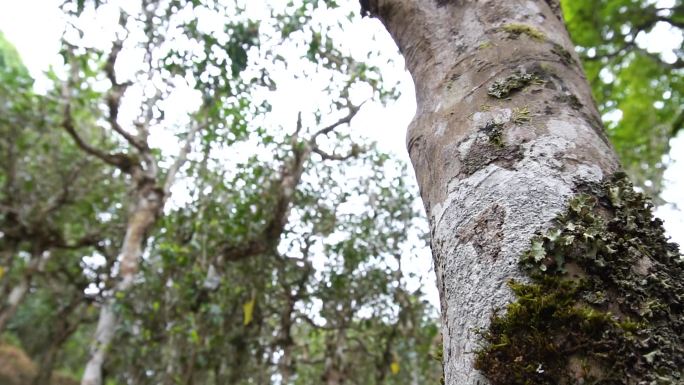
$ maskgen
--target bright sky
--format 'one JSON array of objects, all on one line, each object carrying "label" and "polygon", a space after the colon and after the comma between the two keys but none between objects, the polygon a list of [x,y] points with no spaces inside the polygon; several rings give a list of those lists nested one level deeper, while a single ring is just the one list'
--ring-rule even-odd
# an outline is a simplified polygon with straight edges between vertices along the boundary
[{"label": "bright sky", "polygon": [[[58,7],[59,0],[0,0],[0,29],[17,48],[24,62],[35,79],[37,88],[46,89],[50,82],[41,74],[52,65],[60,66],[60,60],[57,55],[63,24]],[[415,100],[411,79],[407,72],[395,64],[384,71],[391,80],[400,82],[401,98],[386,107],[377,104],[365,106],[354,121],[352,129],[363,130],[364,134],[377,141],[381,150],[392,152],[408,163],[408,156],[405,149],[405,129],[415,112]],[[671,204],[657,208],[657,215],[664,219],[669,235],[680,244],[684,244],[684,217],[677,207],[684,210],[684,132],[671,141],[672,150],[670,156],[672,161],[665,175],[665,189],[662,197]],[[345,31],[345,36],[359,44],[368,44],[368,36],[375,35],[377,39],[374,45],[381,47],[388,57],[394,57],[398,63],[402,63],[395,47],[388,34],[383,32],[379,22],[367,18],[354,25],[355,31]],[[661,51],[671,49],[665,42],[677,43],[662,37],[669,32],[666,31],[640,42],[654,51]],[[409,268],[422,277],[424,282],[434,281],[429,270],[429,264],[414,261]],[[425,290],[432,303],[438,306],[435,284],[425,284]],[[287,103],[293,103],[291,97],[274,104],[274,113],[277,108],[292,111],[297,110]],[[425,251],[419,259],[431,258],[429,252]],[[102,27],[102,36],[110,33]],[[296,103],[302,103],[301,99],[297,98]]]}]

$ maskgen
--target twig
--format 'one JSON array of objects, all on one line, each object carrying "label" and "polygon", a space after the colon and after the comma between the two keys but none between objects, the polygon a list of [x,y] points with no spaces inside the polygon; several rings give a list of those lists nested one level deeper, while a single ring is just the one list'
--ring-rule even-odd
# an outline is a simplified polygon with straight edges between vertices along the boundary
[{"label": "twig", "polygon": [[190,130],[186,138],[185,142],[183,146],[180,150],[177,156],[175,161],[169,169],[164,184],[163,190],[164,196],[168,196],[171,188],[176,178],[176,176],[179,170],[187,160],[187,156],[192,146],[192,143],[197,132],[204,128],[206,124],[194,124]]},{"label": "twig", "polygon": [[339,126],[345,124],[349,124],[356,115],[365,102],[365,101],[357,106],[350,104],[348,105],[349,111],[347,115],[336,122],[328,126],[323,128],[318,131],[311,137],[310,142],[315,145],[318,136],[322,135],[326,135],[333,130]]}]

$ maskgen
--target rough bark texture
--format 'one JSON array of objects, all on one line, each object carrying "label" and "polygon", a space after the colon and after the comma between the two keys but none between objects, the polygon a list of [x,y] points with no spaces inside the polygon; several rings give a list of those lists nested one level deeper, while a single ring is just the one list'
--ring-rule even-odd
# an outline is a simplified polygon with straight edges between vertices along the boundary
[{"label": "rough bark texture", "polygon": [[581,192],[571,199],[567,209],[555,219],[552,227],[533,238],[530,249],[521,256],[520,267],[531,278],[530,282],[508,282],[517,299],[493,317],[489,327],[482,331],[483,345],[477,349],[476,367],[483,372],[493,385],[540,385],[595,384],[607,385],[680,384],[684,381],[684,262],[676,244],[667,242],[661,221],[653,217],[651,203],[641,194],[636,192],[624,173],[617,173],[601,183],[591,183],[581,187]]},{"label": "rough bark texture", "polygon": [[577,186],[600,181],[620,168],[615,153],[605,136],[587,83],[560,15],[557,1],[531,0],[521,1],[377,0],[369,2],[365,10],[382,21],[397,43],[415,82],[417,105],[416,115],[408,130],[407,144],[417,177],[431,229],[431,243],[441,300],[443,326],[445,379],[447,384],[484,384],[489,383],[473,366],[479,331],[487,328],[494,309],[504,307],[515,298],[506,283],[511,279],[526,280],[517,266],[521,254],[528,249],[534,233],[548,227],[552,219],[565,209]]}]

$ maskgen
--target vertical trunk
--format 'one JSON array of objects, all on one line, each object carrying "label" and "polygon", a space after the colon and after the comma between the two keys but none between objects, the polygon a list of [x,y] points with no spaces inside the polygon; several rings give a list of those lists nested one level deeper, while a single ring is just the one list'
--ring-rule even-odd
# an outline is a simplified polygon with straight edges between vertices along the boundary
[{"label": "vertical trunk", "polygon": [[80,385],[99,385],[103,384],[102,372],[107,352],[111,348],[111,344],[118,322],[117,317],[113,309],[116,292],[124,292],[131,287],[139,266],[140,259],[143,253],[146,236],[153,226],[163,206],[164,198],[164,192],[154,185],[153,179],[144,178],[137,186],[136,201],[131,211],[121,251],[118,277],[119,281],[113,289],[114,293],[106,300],[101,309],[93,342],[90,349],[90,358],[87,364]]},{"label": "vertical trunk", "polygon": [[0,264],[3,268],[2,274],[0,276],[0,295],[6,296],[10,290],[8,286],[9,284],[9,279],[7,279],[12,268],[16,254],[17,248],[17,242],[14,240],[10,240],[6,242],[0,242]]},{"label": "vertical trunk", "polygon": [[41,262],[41,256],[42,252],[34,252],[30,261],[18,283],[13,287],[4,303],[0,304],[0,335],[4,331],[9,321],[14,315],[25,298],[30,288],[31,282],[35,273],[39,270]]},{"label": "vertical trunk", "polygon": [[413,0],[371,0],[366,9],[382,21],[400,48],[415,83],[418,111],[408,130],[407,145],[418,180],[431,231],[431,244],[441,301],[444,345],[444,368],[446,384],[487,384],[486,380],[472,367],[478,339],[476,331],[486,329],[493,311],[512,301],[513,295],[505,283],[511,279],[525,280],[518,268],[519,257],[529,246],[534,233],[548,226],[552,219],[565,208],[578,185],[601,180],[619,169],[617,158],[605,135],[587,83],[562,20],[556,0],[501,1]]},{"label": "vertical trunk", "polygon": [[[181,351],[177,343],[175,334],[170,333],[164,351],[163,359],[165,362],[164,378],[162,382],[163,385],[176,385],[178,382],[177,368],[179,365],[179,354]],[[168,321],[164,327],[169,327]]]},{"label": "vertical trunk", "polygon": [[324,371],[322,379],[325,385],[344,385],[346,381],[343,358],[346,342],[345,328],[341,327],[332,335],[329,335],[326,339],[326,346],[324,366]]},{"label": "vertical trunk", "polygon": [[50,384],[54,366],[55,361],[59,348],[56,344],[52,343],[42,354],[38,364],[37,373],[33,380],[32,385],[43,385]]},{"label": "vertical trunk", "polygon": [[15,314],[19,306],[25,297],[29,287],[30,283],[29,279],[26,277],[22,277],[22,280],[17,285],[12,288],[4,305],[0,310],[0,334],[4,331],[9,321]]},{"label": "vertical trunk", "polygon": [[282,384],[286,385],[291,383],[291,379],[295,373],[293,363],[293,356],[292,352],[293,348],[292,344],[288,344],[283,347],[283,354],[280,360],[279,365],[279,369],[281,376],[282,380]]},{"label": "vertical trunk", "polygon": [[291,334],[292,320],[292,312],[294,308],[294,301],[292,297],[288,297],[288,303],[281,314],[279,337],[279,344],[282,349],[282,355],[279,360],[278,365],[278,369],[281,376],[281,384],[286,385],[290,384],[292,378],[295,373],[295,364],[293,356],[294,341]]},{"label": "vertical trunk", "polygon": [[76,316],[76,319],[71,320],[71,315],[81,309],[81,296],[77,294],[77,297],[72,299],[70,303],[59,311],[56,315],[56,319],[54,323],[47,348],[41,353],[37,368],[37,373],[33,380],[32,385],[43,385],[50,384],[55,363],[61,348],[70,336],[77,330],[81,320],[80,316]]},{"label": "vertical trunk", "polygon": [[29,287],[29,283],[26,279],[22,279],[22,281],[13,288],[8,296],[7,301],[5,305],[0,312],[0,334],[4,331],[9,321],[15,314],[19,306],[25,297]]}]

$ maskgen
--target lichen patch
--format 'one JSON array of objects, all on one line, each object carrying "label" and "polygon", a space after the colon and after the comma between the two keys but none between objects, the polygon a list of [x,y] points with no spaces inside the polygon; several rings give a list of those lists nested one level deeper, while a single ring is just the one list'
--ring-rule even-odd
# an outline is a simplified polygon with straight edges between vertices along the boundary
[{"label": "lichen patch", "polygon": [[531,280],[528,284],[511,280],[508,285],[518,299],[493,316],[489,328],[481,331],[482,345],[478,351],[475,366],[484,373],[493,385],[506,384],[680,384],[684,382],[684,262],[676,244],[667,242],[661,221],[652,217],[652,206],[643,196],[635,191],[623,173],[619,173],[604,182],[580,186],[578,195],[571,199],[566,211],[558,216],[552,228],[532,239],[530,248],[521,257],[520,264]]},{"label": "lichen patch", "polygon": [[522,35],[527,36],[533,40],[542,41],[546,39],[546,35],[542,32],[536,28],[532,26],[527,24],[517,23],[511,23],[503,26],[502,30],[508,33],[509,37],[513,38],[517,38]]},{"label": "lichen patch", "polygon": [[504,78],[496,80],[488,87],[487,94],[498,99],[503,99],[515,92],[521,90],[534,82],[538,79],[534,74],[526,73],[514,73]]},{"label": "lichen patch", "polygon": [[496,259],[501,249],[504,236],[503,231],[503,227],[505,219],[505,208],[498,204],[494,204],[478,215],[473,219],[472,223],[463,227],[458,233],[464,243],[470,243],[480,255],[486,255]]}]

